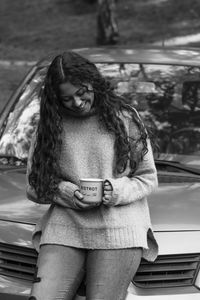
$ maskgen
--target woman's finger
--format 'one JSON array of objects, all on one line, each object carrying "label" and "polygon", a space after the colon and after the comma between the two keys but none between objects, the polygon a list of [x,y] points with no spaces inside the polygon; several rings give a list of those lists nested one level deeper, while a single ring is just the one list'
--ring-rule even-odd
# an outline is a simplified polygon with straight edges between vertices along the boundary
[{"label": "woman's finger", "polygon": [[107,200],[110,200],[112,198],[111,195],[106,194],[106,196],[105,194],[103,198]]},{"label": "woman's finger", "polygon": [[82,200],[84,197],[82,193],[78,190],[77,189],[74,193],[74,195],[77,199]]},{"label": "woman's finger", "polygon": [[111,196],[112,195],[112,191],[104,191],[104,195],[108,195]]},{"label": "woman's finger", "polygon": [[83,196],[83,198],[80,198],[76,197],[76,194],[75,196],[76,198],[80,203],[90,206],[95,206],[100,205],[100,202],[93,202],[85,200]]},{"label": "woman's finger", "polygon": [[98,202],[99,203],[95,202],[88,202],[81,200],[80,200],[76,198],[75,200],[75,204],[80,208],[85,209],[89,208],[87,209],[98,206],[101,204]]},{"label": "woman's finger", "polygon": [[88,208],[88,204],[83,203],[83,202],[78,200],[78,198],[75,198],[75,202],[74,200],[76,206],[79,208],[84,209]]},{"label": "woman's finger", "polygon": [[111,198],[106,198],[104,196],[102,201],[104,205],[109,206],[111,205]]},{"label": "woman's finger", "polygon": [[112,188],[109,184],[108,186],[104,186],[104,190],[108,191],[112,191]]},{"label": "woman's finger", "polygon": [[106,181],[104,183],[104,190],[112,191],[113,189],[113,188],[110,182]]}]

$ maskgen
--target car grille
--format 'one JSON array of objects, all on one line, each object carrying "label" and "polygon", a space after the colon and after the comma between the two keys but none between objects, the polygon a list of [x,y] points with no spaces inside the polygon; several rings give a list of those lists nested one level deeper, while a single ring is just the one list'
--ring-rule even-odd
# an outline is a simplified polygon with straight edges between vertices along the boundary
[{"label": "car grille", "polygon": [[197,274],[200,267],[200,254],[188,254],[184,255],[172,255],[158,256],[155,262],[151,263],[144,260],[143,259],[138,270],[135,277],[134,276],[133,282],[137,287],[146,288],[156,288],[175,287],[192,286],[194,283]]},{"label": "car grille", "polygon": [[25,247],[11,245],[0,243],[0,274],[6,276],[18,278],[30,281],[33,281],[37,258],[37,252],[33,249]]},{"label": "car grille", "polygon": [[[159,288],[181,286],[189,286],[193,285],[195,279],[198,271],[200,267],[200,254],[189,254],[185,255],[174,255],[158,256],[155,262],[151,263],[144,260],[142,260],[139,268],[132,282],[138,287],[145,288]],[[0,243],[0,274],[5,276],[18,278],[30,281],[33,281],[36,266],[37,258],[37,252],[33,249],[25,247],[19,246],[11,245]]]}]

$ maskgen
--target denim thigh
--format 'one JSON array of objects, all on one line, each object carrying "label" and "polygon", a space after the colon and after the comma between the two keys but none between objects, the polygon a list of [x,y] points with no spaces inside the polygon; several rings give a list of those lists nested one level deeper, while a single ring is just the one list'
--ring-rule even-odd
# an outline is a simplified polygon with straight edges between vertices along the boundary
[{"label": "denim thigh", "polygon": [[125,248],[127,249],[99,250],[89,250],[88,252],[86,264],[86,300],[124,300],[126,297],[128,287],[138,268],[141,260],[142,254],[142,248]]},{"label": "denim thigh", "polygon": [[30,299],[45,300],[72,300],[84,276],[85,271],[84,269],[86,253],[85,249],[80,249],[59,245],[55,245],[49,244],[47,245],[42,245],[39,253],[37,265],[38,268],[36,282],[34,282],[32,290]]},{"label": "denim thigh", "polygon": [[87,250],[59,245],[54,245],[42,245],[38,258],[37,266],[38,268],[37,279],[33,286],[30,299],[33,300],[72,300],[75,295],[78,288],[84,277],[85,272],[86,270],[86,288],[87,300],[124,300],[126,296],[128,286],[137,270],[140,263],[142,252],[141,248],[135,248],[108,250]]}]

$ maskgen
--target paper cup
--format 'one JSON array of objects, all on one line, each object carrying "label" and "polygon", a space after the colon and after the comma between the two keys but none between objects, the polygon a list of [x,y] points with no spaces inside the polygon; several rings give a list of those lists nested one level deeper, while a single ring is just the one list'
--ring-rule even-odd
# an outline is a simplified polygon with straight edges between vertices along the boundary
[{"label": "paper cup", "polygon": [[84,200],[88,201],[89,202],[100,202],[102,201],[103,193],[103,179],[89,178],[81,178],[80,181],[80,190],[81,192],[84,196]]}]

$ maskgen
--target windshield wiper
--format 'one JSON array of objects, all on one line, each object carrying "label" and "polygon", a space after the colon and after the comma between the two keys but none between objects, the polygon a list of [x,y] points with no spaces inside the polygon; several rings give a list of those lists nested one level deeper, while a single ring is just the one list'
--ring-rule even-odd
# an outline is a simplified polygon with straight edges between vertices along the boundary
[{"label": "windshield wiper", "polygon": [[200,175],[200,169],[195,168],[186,166],[187,165],[182,164],[178,162],[169,161],[163,160],[159,160],[155,159],[155,162],[156,166],[161,166],[161,167],[163,166],[170,167],[180,170],[191,173],[195,175]]}]

